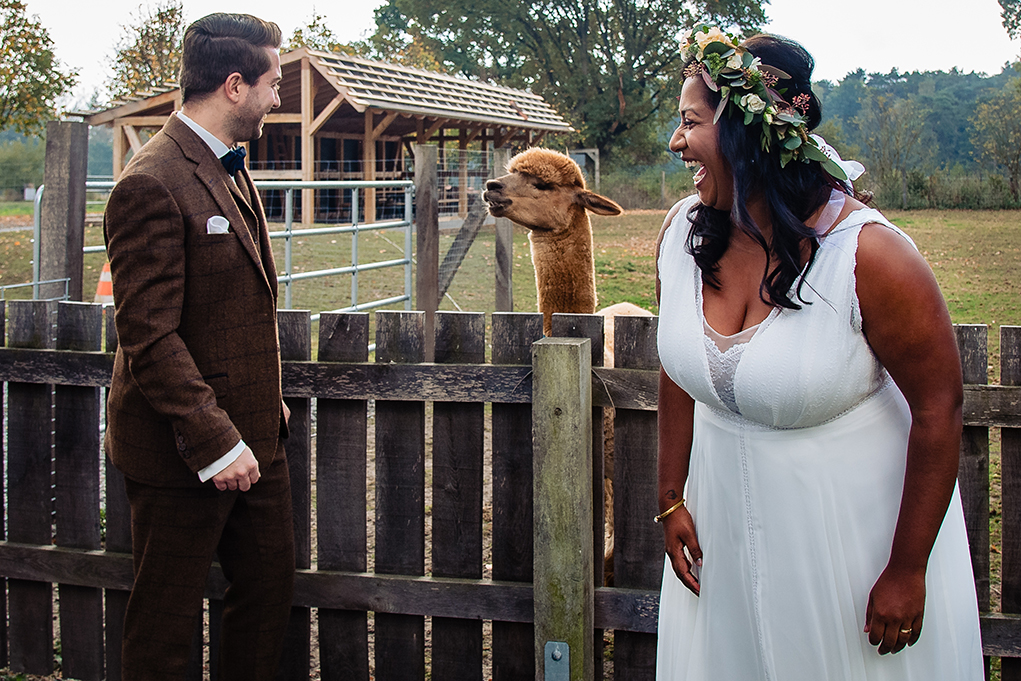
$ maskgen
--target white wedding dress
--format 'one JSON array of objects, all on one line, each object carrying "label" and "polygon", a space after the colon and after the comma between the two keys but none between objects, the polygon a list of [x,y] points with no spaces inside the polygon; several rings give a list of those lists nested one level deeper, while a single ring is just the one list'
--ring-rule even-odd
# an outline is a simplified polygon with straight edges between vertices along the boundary
[{"label": "white wedding dress", "polygon": [[894,229],[876,210],[858,209],[824,236],[802,291],[807,304],[800,310],[774,310],[748,340],[724,351],[709,345],[702,309],[702,280],[693,259],[686,251],[688,199],[665,234],[659,261],[661,284],[659,351],[666,374],[696,400],[693,441],[686,496],[704,554],[699,598],[682,586],[666,560],[661,594],[657,680],[671,681],[980,681],[983,677],[978,613],[959,491],[955,491],[928,564],[923,628],[918,643],[896,654],[880,656],[863,631],[868,594],[888,561],[903,485],[910,414],[905,399],[873,355],[862,333],[853,272],[858,234],[864,223],[880,223]]}]

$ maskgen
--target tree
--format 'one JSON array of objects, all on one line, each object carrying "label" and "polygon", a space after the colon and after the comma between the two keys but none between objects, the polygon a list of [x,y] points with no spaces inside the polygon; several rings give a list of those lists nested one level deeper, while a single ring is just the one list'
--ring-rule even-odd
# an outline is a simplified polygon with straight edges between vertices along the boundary
[{"label": "tree", "polygon": [[931,135],[926,126],[924,112],[912,98],[901,99],[877,90],[870,90],[861,103],[861,108],[855,120],[866,154],[867,164],[881,183],[888,184],[899,177],[901,186],[902,208],[907,208],[908,189],[907,185],[908,171],[923,161],[926,150],[932,148]]},{"label": "tree", "polygon": [[130,24],[122,27],[124,33],[119,43],[112,61],[113,74],[107,84],[111,99],[120,99],[177,81],[179,77],[181,48],[186,25],[181,0],[161,0],[154,8],[144,5],[139,7]]},{"label": "tree", "polygon": [[391,0],[376,12],[377,32],[369,42],[383,38],[419,48],[433,55],[444,71],[514,87],[528,88],[548,99],[578,130],[576,142],[608,152],[623,152],[629,142],[652,138],[665,117],[673,116],[674,97],[680,90],[682,57],[677,40],[678,34],[700,19],[749,30],[765,22],[760,0],[614,0],[450,0],[439,7],[433,0]]},{"label": "tree", "polygon": [[1021,36],[1021,0],[998,0],[1001,7],[1001,16],[1003,24],[1008,34],[1011,39],[1016,39]]},{"label": "tree", "polygon": [[1008,173],[1010,190],[1013,200],[1018,201],[1021,190],[1021,79],[1014,79],[1007,88],[989,97],[986,101],[979,104],[972,120],[973,126],[972,142],[983,158],[994,165],[1003,167]]},{"label": "tree", "polygon": [[42,183],[44,167],[45,143],[36,136],[23,136],[10,130],[0,135],[0,195],[5,194],[21,197],[23,186],[29,185],[36,186]]},{"label": "tree", "polygon": [[314,11],[309,22],[306,26],[296,28],[287,46],[287,50],[293,50],[301,47],[330,52],[341,52],[347,54],[356,54],[347,45],[340,42],[332,31],[326,24],[326,18]]},{"label": "tree", "polygon": [[64,70],[52,51],[53,42],[36,17],[27,17],[25,4],[19,0],[0,0],[0,131],[10,128],[28,135],[44,132],[46,120],[56,117],[56,100],[75,86],[77,74],[74,70]]}]

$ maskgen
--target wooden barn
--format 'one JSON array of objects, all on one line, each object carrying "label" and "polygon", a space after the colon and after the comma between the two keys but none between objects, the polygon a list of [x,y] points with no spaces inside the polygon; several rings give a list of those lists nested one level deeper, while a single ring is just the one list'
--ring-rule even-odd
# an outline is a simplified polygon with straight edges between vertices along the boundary
[{"label": "wooden barn", "polygon": [[[263,136],[249,146],[249,166],[254,179],[293,180],[369,180],[406,179],[413,144],[438,144],[442,160],[447,149],[467,150],[472,142],[484,153],[508,145],[525,146],[538,144],[546,134],[571,131],[569,124],[546,102],[536,94],[427,71],[302,47],[282,55],[281,106],[268,115]],[[113,126],[113,171],[116,180],[130,154],[141,147],[145,135],[161,127],[172,112],[181,106],[181,93],[178,87],[165,87],[84,117],[89,124]],[[336,218],[343,195],[336,192],[304,190],[301,205],[302,220]],[[459,175],[454,182],[459,214],[466,212],[468,170],[461,154]],[[373,195],[364,208],[365,222],[375,219],[376,201]]]}]

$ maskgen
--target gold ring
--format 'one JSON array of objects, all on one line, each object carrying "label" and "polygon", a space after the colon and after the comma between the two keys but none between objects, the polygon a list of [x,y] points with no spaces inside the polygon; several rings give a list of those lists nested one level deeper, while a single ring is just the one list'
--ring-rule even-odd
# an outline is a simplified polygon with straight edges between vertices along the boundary
[{"label": "gold ring", "polygon": [[910,628],[906,629],[901,629],[899,630],[901,634],[911,634],[913,630]]}]

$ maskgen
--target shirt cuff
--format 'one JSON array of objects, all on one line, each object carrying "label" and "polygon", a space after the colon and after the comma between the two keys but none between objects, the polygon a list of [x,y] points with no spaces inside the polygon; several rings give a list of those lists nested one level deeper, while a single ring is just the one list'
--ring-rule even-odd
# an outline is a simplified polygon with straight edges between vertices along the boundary
[{"label": "shirt cuff", "polygon": [[242,440],[223,456],[209,465],[198,471],[200,481],[204,483],[225,469],[241,456],[247,446]]}]

